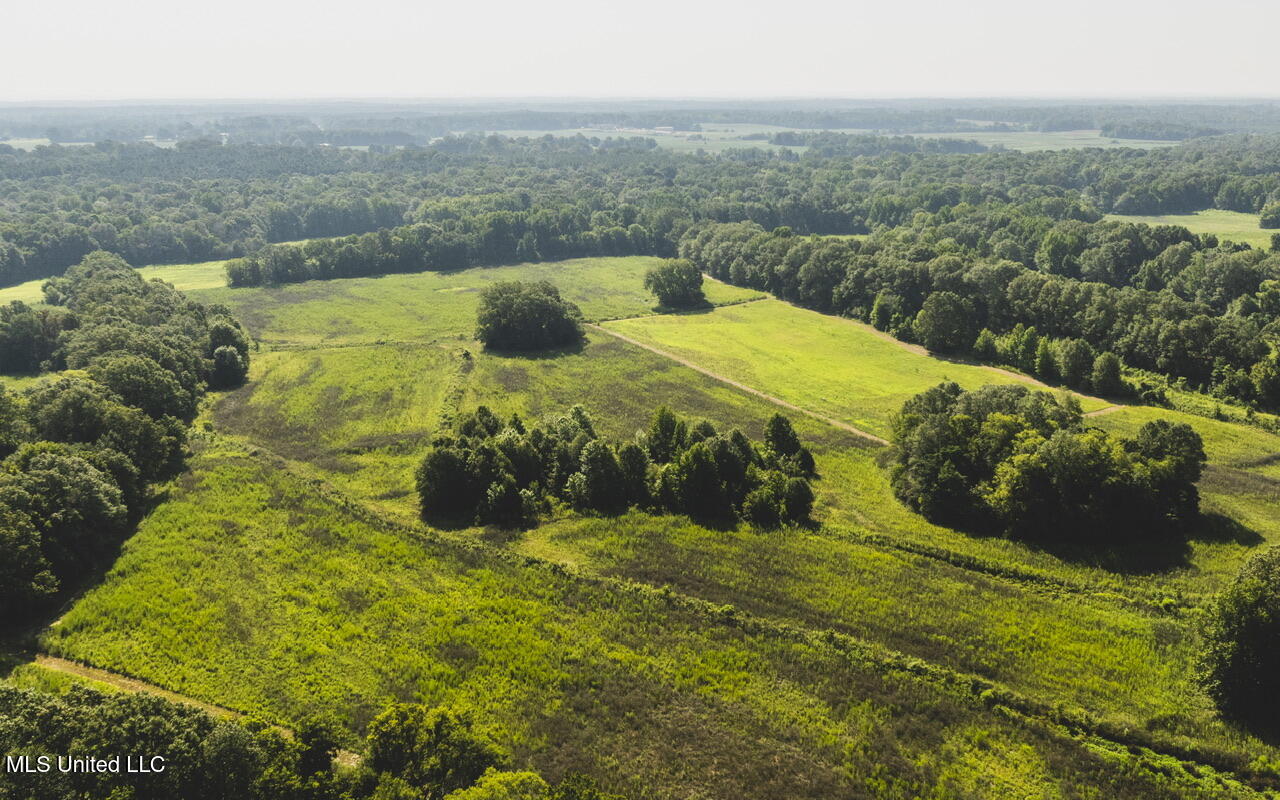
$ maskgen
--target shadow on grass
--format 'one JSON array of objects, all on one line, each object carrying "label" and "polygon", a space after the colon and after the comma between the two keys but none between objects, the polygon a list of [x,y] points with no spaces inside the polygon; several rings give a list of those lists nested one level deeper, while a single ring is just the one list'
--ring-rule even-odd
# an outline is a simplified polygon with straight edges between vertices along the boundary
[{"label": "shadow on grass", "polygon": [[1026,538],[1018,539],[1028,546],[1074,563],[1092,566],[1121,574],[1138,575],[1153,574],[1190,567],[1191,542],[1231,543],[1252,548],[1266,541],[1259,533],[1224,515],[1208,511],[1185,528],[1162,535],[1140,536],[1129,541],[1119,543],[1091,542],[1057,542]]},{"label": "shadow on grass", "polygon": [[586,337],[584,336],[574,343],[556,348],[534,349],[501,349],[485,346],[483,352],[488,355],[511,360],[536,361],[552,360],[569,356],[581,354],[586,346]]}]

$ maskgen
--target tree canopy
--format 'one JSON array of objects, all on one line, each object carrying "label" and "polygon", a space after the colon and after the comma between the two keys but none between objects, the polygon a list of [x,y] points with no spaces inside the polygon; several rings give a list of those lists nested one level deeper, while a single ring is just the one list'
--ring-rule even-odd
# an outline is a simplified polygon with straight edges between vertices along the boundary
[{"label": "tree canopy", "polygon": [[555,286],[545,281],[526,283],[516,281],[495,283],[482,291],[477,312],[476,337],[488,347],[497,350],[538,350],[571,345],[580,341],[583,335],[581,310],[574,304],[563,300]]}]

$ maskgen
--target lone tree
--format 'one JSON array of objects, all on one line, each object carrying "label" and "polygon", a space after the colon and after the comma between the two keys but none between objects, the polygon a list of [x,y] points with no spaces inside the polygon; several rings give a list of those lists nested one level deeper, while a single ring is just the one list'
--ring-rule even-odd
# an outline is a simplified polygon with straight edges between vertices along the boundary
[{"label": "lone tree", "polygon": [[961,351],[974,341],[973,321],[974,315],[972,303],[950,291],[939,291],[929,295],[915,321],[915,330],[921,343],[931,351],[944,353]]},{"label": "lone tree", "polygon": [[676,259],[667,261],[647,271],[644,280],[644,287],[656,295],[662,306],[688,308],[706,305],[706,299],[702,290],[703,276],[700,270],[688,260]]},{"label": "lone tree", "polygon": [[579,342],[583,336],[581,311],[576,305],[562,299],[557,289],[550,282],[540,281],[531,283],[513,282],[496,283],[482,292],[477,313],[476,337],[489,348],[499,350],[536,350],[570,345]]},{"label": "lone tree", "polygon": [[1225,715],[1254,727],[1265,726],[1267,733],[1275,733],[1280,726],[1280,547],[1274,547],[1249,561],[1231,586],[1224,591],[1210,609],[1204,632],[1205,645],[1200,660],[1200,680]]}]

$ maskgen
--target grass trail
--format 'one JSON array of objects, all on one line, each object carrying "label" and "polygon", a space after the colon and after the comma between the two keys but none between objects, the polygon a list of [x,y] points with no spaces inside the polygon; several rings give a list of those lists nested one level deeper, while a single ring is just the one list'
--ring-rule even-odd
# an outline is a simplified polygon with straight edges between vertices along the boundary
[{"label": "grass trail", "polygon": [[623,334],[592,324],[592,329],[611,335],[623,341],[674,361],[719,381],[759,397],[779,406],[814,418],[833,426],[852,433],[880,445],[889,445],[887,440],[843,422],[795,405],[700,366],[690,361],[631,338]]}]

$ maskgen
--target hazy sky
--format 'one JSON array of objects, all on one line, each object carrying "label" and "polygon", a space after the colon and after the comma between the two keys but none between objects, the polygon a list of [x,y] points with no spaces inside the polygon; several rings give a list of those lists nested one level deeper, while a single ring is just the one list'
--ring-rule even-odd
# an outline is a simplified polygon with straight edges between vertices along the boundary
[{"label": "hazy sky", "polygon": [[565,96],[823,96],[828,97],[1054,95],[1280,96],[1280,1],[1264,0],[1092,0],[861,1],[645,0],[634,2],[566,0],[493,1],[367,0],[284,2],[277,0],[125,0],[62,0],[56,3],[7,3],[0,26],[0,100],[46,100],[162,98]]}]

